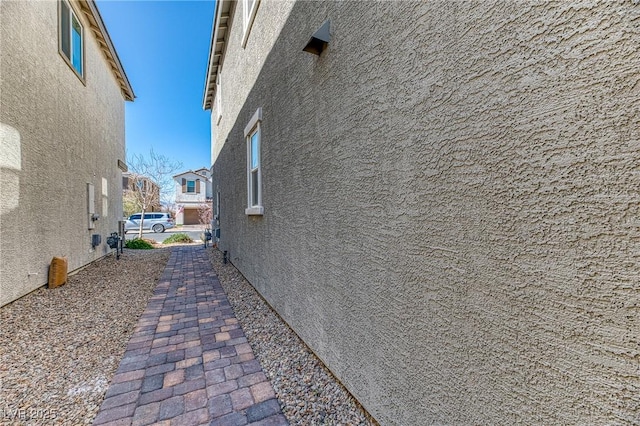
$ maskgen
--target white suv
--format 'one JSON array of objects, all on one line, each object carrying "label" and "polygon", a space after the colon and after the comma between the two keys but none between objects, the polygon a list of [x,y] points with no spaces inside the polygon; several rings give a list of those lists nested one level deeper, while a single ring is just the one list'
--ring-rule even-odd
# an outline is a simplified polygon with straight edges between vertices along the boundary
[{"label": "white suv", "polygon": [[[143,229],[150,229],[157,233],[163,232],[167,229],[173,228],[175,224],[174,220],[169,212],[152,212],[144,214]],[[125,223],[125,232],[139,230],[142,213],[137,213],[130,216]]]}]

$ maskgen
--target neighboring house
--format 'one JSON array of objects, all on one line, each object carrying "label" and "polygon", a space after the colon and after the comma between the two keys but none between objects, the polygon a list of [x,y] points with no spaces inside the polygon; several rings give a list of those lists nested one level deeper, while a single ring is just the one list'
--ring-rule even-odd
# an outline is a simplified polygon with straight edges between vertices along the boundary
[{"label": "neighboring house", "polygon": [[176,196],[175,197],[175,202],[177,206],[176,225],[194,225],[200,223],[199,209],[206,204],[211,204],[212,190],[211,171],[205,168],[202,168],[194,171],[187,171],[174,176]]},{"label": "neighboring house", "polygon": [[[221,235],[218,247],[381,424],[617,424],[637,422],[640,397],[638,376],[640,316],[640,149],[640,6],[637,2],[459,2],[437,1],[370,2],[218,0],[203,105],[211,110],[213,182]],[[328,19],[331,40],[319,56],[302,49],[321,51],[324,42],[307,43]]]},{"label": "neighboring house", "polygon": [[8,303],[47,283],[49,264],[54,256],[67,256],[70,272],[107,254],[106,237],[117,229],[122,215],[121,173],[125,169],[124,101],[134,99],[133,92],[94,1],[4,1],[0,3],[0,76],[0,306]]},{"label": "neighboring house", "polygon": [[[144,199],[151,203],[145,211],[152,212],[157,212],[161,211],[160,189],[156,182],[147,177],[138,175],[128,172],[122,174],[122,178],[123,198],[126,204],[128,199],[134,199],[139,200]],[[129,212],[132,213],[140,212],[140,208],[135,212]]]}]

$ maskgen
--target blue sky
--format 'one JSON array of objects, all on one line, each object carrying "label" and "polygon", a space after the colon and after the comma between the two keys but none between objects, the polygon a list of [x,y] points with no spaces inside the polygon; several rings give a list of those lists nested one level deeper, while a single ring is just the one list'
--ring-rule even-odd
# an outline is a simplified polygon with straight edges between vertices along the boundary
[{"label": "blue sky", "polygon": [[111,0],[96,0],[98,7],[136,96],[135,102],[126,102],[126,133],[127,155],[137,154],[148,155],[150,149],[183,163],[184,170],[210,166],[210,112],[202,110],[202,100],[215,2],[214,0],[189,1]]}]

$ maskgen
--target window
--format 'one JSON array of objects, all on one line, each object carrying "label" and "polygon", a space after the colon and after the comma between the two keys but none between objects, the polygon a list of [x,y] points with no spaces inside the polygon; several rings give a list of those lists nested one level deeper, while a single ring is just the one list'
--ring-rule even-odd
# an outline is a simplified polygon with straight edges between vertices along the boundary
[{"label": "window", "polygon": [[102,216],[107,218],[108,214],[108,183],[107,179],[103,177],[102,180]]},{"label": "window", "polygon": [[216,123],[217,125],[219,123],[222,116],[221,105],[221,86],[220,79],[221,81],[220,73],[218,73],[216,80],[216,110],[217,114]]},{"label": "window", "polygon": [[59,31],[59,46],[60,52],[67,62],[75,71],[79,77],[83,78],[84,74],[83,63],[83,28],[77,16],[71,7],[67,0],[60,1]]},{"label": "window", "polygon": [[243,32],[242,47],[245,48],[246,44],[250,30],[254,20],[258,5],[261,0],[242,0],[242,10],[243,28]]},{"label": "window", "polygon": [[247,193],[248,195],[247,208],[244,212],[248,215],[262,215],[264,211],[262,204],[262,195],[261,156],[261,131],[262,111],[259,107],[244,130],[247,146]]},{"label": "window", "polygon": [[185,193],[195,193],[199,194],[200,192],[200,181],[199,179],[193,180],[187,180],[186,178],[182,178],[182,192]]},{"label": "window", "polygon": [[249,135],[250,145],[250,164],[249,168],[250,178],[250,191],[251,195],[250,202],[251,207],[260,205],[259,200],[259,170],[260,168],[259,153],[260,131],[259,126]]}]

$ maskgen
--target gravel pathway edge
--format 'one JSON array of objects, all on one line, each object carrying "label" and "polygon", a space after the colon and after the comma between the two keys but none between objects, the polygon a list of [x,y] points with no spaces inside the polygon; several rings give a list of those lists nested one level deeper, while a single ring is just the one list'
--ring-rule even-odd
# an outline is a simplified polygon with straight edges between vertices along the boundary
[{"label": "gravel pathway edge", "polygon": [[54,289],[42,287],[7,305],[0,308],[0,419],[0,424],[38,425],[43,424],[91,424],[102,402],[109,383],[118,366],[139,317],[145,309],[168,259],[171,248],[150,250],[128,250],[117,260],[114,255],[103,257],[69,276],[67,284]]},{"label": "gravel pathway edge", "polygon": [[266,375],[270,379],[285,416],[292,425],[379,425],[332,374],[329,370],[285,322],[280,317],[231,263],[223,264],[222,253],[214,248],[207,251],[219,279],[250,344]]}]

